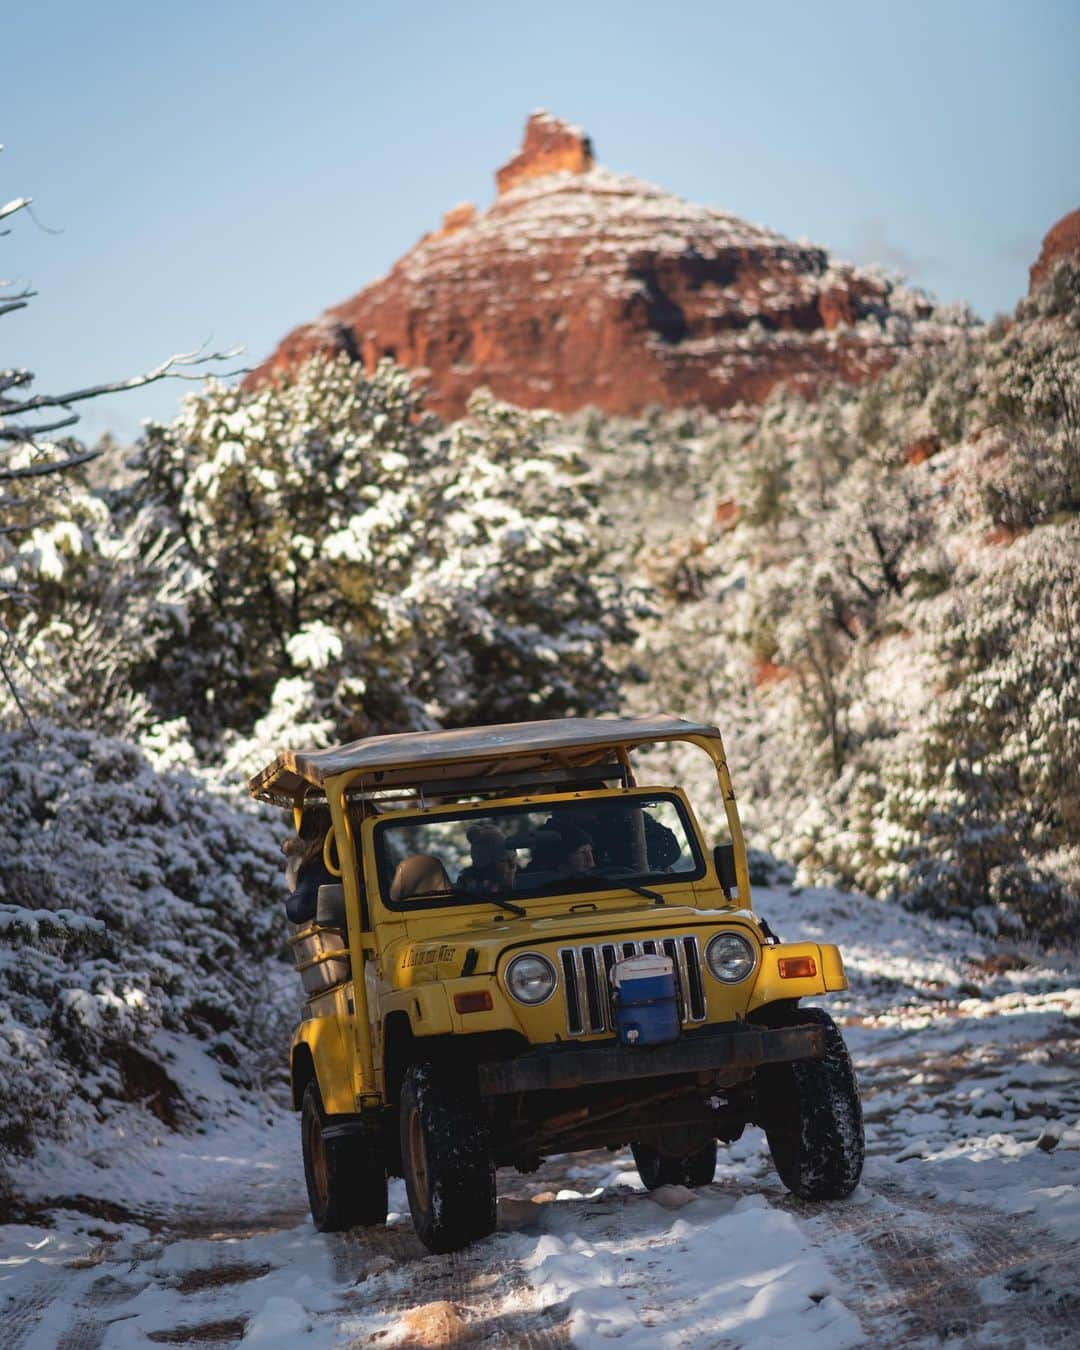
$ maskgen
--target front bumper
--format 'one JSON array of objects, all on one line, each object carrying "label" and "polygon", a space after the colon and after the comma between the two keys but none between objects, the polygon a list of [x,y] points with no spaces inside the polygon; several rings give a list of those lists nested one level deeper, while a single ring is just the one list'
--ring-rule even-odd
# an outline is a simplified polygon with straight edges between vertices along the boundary
[{"label": "front bumper", "polygon": [[735,1023],[718,1030],[709,1030],[661,1046],[629,1047],[610,1043],[568,1047],[543,1047],[511,1060],[483,1062],[478,1067],[480,1094],[489,1097],[523,1092],[572,1089],[585,1085],[733,1069],[751,1069],[763,1064],[822,1058],[825,1053],[825,1030],[817,1024],[770,1030]]}]

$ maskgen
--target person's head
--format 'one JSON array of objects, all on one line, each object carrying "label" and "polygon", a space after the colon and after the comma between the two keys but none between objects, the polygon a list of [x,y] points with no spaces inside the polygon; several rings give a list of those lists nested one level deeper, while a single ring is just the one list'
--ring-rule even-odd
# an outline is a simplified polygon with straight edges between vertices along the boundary
[{"label": "person's head", "polygon": [[475,872],[484,879],[511,887],[515,877],[517,866],[516,854],[508,845],[507,839],[496,826],[489,824],[478,824],[469,828],[467,835],[470,845],[471,864]]},{"label": "person's head", "polygon": [[538,867],[564,877],[583,875],[595,867],[591,836],[568,819],[553,819],[547,822],[538,836],[533,858]]},{"label": "person's head", "polygon": [[591,842],[586,840],[567,854],[563,864],[564,873],[569,876],[582,875],[592,871],[595,867],[595,859]]}]

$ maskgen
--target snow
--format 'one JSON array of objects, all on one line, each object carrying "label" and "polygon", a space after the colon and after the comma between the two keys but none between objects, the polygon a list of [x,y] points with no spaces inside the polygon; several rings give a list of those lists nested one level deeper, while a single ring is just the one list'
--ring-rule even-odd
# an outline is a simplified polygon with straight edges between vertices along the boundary
[{"label": "snow", "polygon": [[522,1261],[540,1301],[566,1301],[572,1310],[569,1325],[574,1341],[580,1345],[617,1337],[626,1349],[684,1345],[699,1337],[736,1337],[741,1344],[778,1347],[794,1336],[800,1345],[844,1347],[861,1342],[859,1323],[836,1297],[837,1283],[794,1220],[757,1195],[738,1200],[716,1193],[670,1195],[685,1188],[667,1187],[643,1200],[618,1189],[601,1195],[587,1208],[554,1202],[539,1240],[522,1239]]},{"label": "snow", "polygon": [[849,1201],[814,1207],[786,1196],[755,1128],[721,1152],[713,1185],[643,1190],[629,1154],[596,1152],[547,1160],[535,1177],[500,1171],[499,1231],[453,1257],[430,1257],[413,1238],[402,1183],[392,1182],[388,1226],[346,1235],[317,1235],[307,1217],[296,1119],[271,1094],[238,1102],[219,1066],[183,1031],[158,1032],[152,1046],[204,1122],[188,1134],[174,1134],[138,1105],[123,1106],[63,1144],[45,1144],[11,1174],[28,1217],[0,1228],[0,1313],[24,1350],[55,1346],[74,1326],[95,1326],[102,1350],[146,1346],[148,1336],[185,1327],[200,1337],[219,1325],[223,1343],[279,1348],[442,1343],[455,1334],[511,1345],[565,1331],[578,1346],[672,1347],[685,1345],[839,1347],[869,1344],[1066,1344],[1080,1228],[1080,1083],[1070,1039],[1080,1000],[1074,964],[851,893],[757,887],[753,906],[781,935],[837,940],[844,950],[851,989],[829,1000],[855,1057],[864,1099],[869,1156],[863,1181]]}]

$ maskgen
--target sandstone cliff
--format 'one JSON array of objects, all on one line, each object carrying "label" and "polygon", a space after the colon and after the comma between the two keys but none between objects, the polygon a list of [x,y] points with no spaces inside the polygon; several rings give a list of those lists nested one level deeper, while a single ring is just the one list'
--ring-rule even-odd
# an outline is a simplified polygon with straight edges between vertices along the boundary
[{"label": "sandstone cliff", "polygon": [[369,368],[385,356],[417,371],[429,391],[428,405],[446,417],[460,416],[470,392],[482,385],[517,405],[571,411],[590,404],[610,413],[634,413],[651,404],[729,409],[760,403],[781,380],[808,394],[835,377],[858,383],[874,376],[912,346],[938,342],[965,319],[876,273],[833,261],[822,247],[796,242],[717,209],[693,205],[640,180],[595,166],[591,142],[581,131],[543,112],[530,116],[522,150],[497,172],[498,198],[485,212],[464,203],[446,214],[441,228],[425,237],[382,278],[289,335],[248,380],[250,384],[285,371],[316,351],[343,351]]},{"label": "sandstone cliff", "polygon": [[1065,215],[1054,224],[1044,237],[1039,256],[1029,271],[1030,284],[1029,291],[1033,293],[1048,277],[1058,262],[1067,257],[1080,258],[1080,208]]}]

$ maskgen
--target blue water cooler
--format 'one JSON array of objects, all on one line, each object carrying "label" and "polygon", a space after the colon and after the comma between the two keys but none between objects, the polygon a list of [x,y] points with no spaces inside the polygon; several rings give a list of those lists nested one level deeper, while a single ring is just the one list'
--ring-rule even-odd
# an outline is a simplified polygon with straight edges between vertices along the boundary
[{"label": "blue water cooler", "polygon": [[617,961],[611,969],[617,1031],[621,1043],[628,1046],[644,1046],[668,1043],[679,1038],[680,1028],[673,961],[663,955],[642,955]]}]

